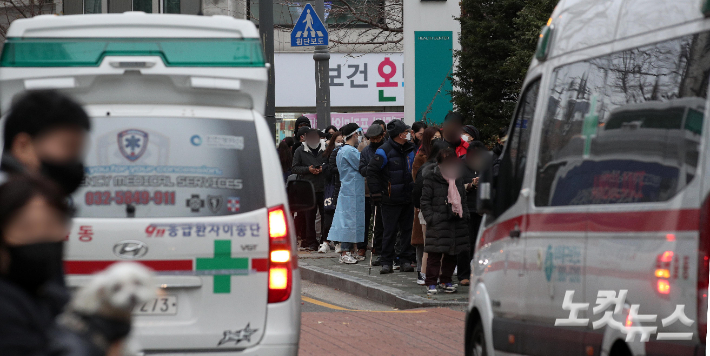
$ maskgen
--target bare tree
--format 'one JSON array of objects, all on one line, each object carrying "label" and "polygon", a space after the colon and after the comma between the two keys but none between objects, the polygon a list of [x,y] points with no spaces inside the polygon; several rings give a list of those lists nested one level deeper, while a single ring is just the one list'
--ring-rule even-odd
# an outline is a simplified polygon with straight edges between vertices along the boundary
[{"label": "bare tree", "polygon": [[55,3],[51,0],[0,0],[0,38],[5,39],[7,35],[7,31],[12,21],[19,18],[30,18],[38,15],[54,13]]},{"label": "bare tree", "polygon": [[[328,27],[330,38],[330,47],[345,52],[396,51],[401,51],[403,47],[403,0],[333,0],[327,9]],[[303,1],[296,1],[281,0],[276,3],[288,9],[292,24],[297,21]],[[283,32],[290,32],[294,26],[277,25],[276,29]]]}]

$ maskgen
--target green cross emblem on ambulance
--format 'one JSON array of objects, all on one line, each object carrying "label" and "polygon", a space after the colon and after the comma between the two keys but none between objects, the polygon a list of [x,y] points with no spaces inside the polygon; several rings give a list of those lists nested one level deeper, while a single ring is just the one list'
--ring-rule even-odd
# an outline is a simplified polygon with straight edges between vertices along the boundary
[{"label": "green cross emblem on ambulance", "polygon": [[206,271],[206,274],[213,274],[213,293],[218,294],[227,294],[231,292],[231,276],[241,274],[248,273],[249,263],[249,258],[235,258],[231,257],[231,240],[214,240],[214,257],[210,258],[196,258],[196,271]]}]

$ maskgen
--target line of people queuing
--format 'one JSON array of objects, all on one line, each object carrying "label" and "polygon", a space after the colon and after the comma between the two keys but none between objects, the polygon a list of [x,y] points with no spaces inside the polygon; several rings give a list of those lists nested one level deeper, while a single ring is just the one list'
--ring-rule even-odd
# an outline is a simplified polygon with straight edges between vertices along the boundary
[{"label": "line of people queuing", "polygon": [[[488,150],[481,140],[480,132],[473,125],[464,125],[464,116],[451,111],[445,118],[442,127],[429,127],[423,122],[416,122],[411,127],[398,119],[388,123],[378,120],[365,130],[353,122],[338,129],[331,125],[322,132],[310,126],[310,120],[304,117],[297,119],[294,137],[282,140],[278,147],[285,179],[304,179],[314,184],[318,205],[314,210],[295,216],[296,227],[302,250],[326,253],[332,250],[339,254],[339,263],[354,264],[365,260],[371,226],[372,236],[371,266],[381,266],[380,274],[388,274],[398,270],[402,272],[417,272],[416,283],[426,286],[428,294],[456,292],[458,284],[454,284],[452,278],[455,271],[460,285],[470,285],[470,263],[477,233],[482,217],[476,211],[476,192],[483,154]],[[316,228],[317,212],[321,218],[319,242]],[[502,144],[500,140],[493,152],[499,154]]]}]

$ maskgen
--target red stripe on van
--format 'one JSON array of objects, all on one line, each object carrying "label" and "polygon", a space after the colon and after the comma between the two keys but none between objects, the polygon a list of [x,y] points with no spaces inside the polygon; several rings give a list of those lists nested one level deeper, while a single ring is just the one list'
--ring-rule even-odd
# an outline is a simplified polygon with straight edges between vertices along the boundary
[{"label": "red stripe on van", "polygon": [[268,272],[269,268],[269,260],[266,258],[253,258],[252,260],[251,258],[252,264],[252,269],[256,270],[258,272]]},{"label": "red stripe on van", "polygon": [[[92,274],[103,270],[109,266],[120,261],[108,261],[104,260],[84,261],[73,261],[64,261],[65,274],[77,274],[81,275]],[[141,260],[139,261],[134,261],[142,264],[156,271],[162,272],[169,271],[193,271],[193,260]]]},{"label": "red stripe on van", "polygon": [[[700,213],[699,209],[686,209],[682,210],[643,211],[623,212],[596,212],[533,214],[516,217],[496,224],[485,230],[479,243],[478,247],[509,237],[511,230],[515,229],[516,225],[521,229],[527,232],[581,232],[585,231],[596,232],[661,232],[684,231],[698,231]],[[526,227],[522,226],[523,216],[527,219]]]}]

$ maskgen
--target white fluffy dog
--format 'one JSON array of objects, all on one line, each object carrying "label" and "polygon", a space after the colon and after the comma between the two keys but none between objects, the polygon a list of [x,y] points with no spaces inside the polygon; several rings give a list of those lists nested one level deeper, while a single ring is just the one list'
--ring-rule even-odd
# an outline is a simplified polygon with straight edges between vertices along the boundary
[{"label": "white fluffy dog", "polygon": [[57,321],[70,332],[66,336],[67,343],[72,344],[71,340],[79,340],[74,344],[85,345],[80,350],[93,350],[99,354],[110,355],[133,355],[138,348],[133,345],[125,345],[125,341],[130,333],[132,321],[131,314],[135,307],[144,303],[157,296],[157,289],[153,280],[153,274],[150,269],[138,263],[130,262],[120,262],[112,265],[105,270],[93,276],[90,282],[76,292],[67,308]]},{"label": "white fluffy dog", "polygon": [[113,319],[130,320],[133,309],[137,306],[157,296],[157,291],[153,279],[153,272],[141,264],[132,262],[121,262],[112,265],[103,271],[95,275],[90,282],[79,290],[72,299],[69,309],[73,312],[85,315],[95,315]]}]

